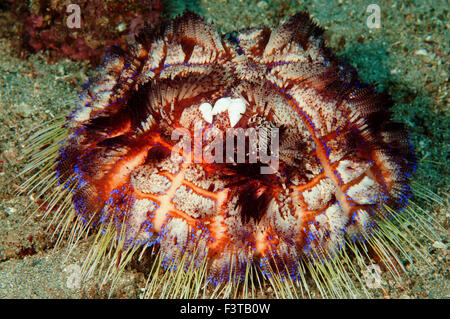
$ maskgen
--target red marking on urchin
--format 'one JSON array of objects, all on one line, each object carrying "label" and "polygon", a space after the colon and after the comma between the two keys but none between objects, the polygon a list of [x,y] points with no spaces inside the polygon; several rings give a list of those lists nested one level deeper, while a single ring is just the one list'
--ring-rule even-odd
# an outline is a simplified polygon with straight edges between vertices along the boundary
[{"label": "red marking on urchin", "polygon": [[[79,107],[69,119],[72,132],[61,151],[57,167],[61,181],[80,185],[74,192],[74,206],[81,216],[103,222],[115,222],[119,229],[126,215],[126,240],[158,245],[166,257],[173,258],[181,251],[209,255],[210,270],[217,280],[225,280],[232,267],[235,274],[244,274],[246,263],[259,261],[264,270],[265,266],[295,269],[297,259],[330,253],[346,241],[368,231],[379,214],[385,214],[384,205],[402,206],[407,195],[408,175],[415,163],[403,127],[390,121],[389,107],[393,104],[389,98],[358,82],[355,70],[340,63],[322,43],[322,30],[311,22],[307,14],[299,13],[277,29],[250,29],[239,34],[236,43],[227,41],[199,16],[189,12],[156,31],[139,35],[137,44],[125,51],[116,49],[108,56],[103,72],[82,97]],[[192,151],[174,151],[177,142],[170,137],[177,128],[187,130],[194,136],[195,123],[200,123],[202,131],[214,127],[224,136],[232,121],[227,112],[215,114],[211,124],[199,106],[208,102],[211,106],[223,98],[239,99],[247,107],[234,128],[263,130],[275,127],[279,129],[279,168],[275,174],[263,175],[259,170],[265,165],[259,156],[254,164],[246,153],[244,163],[209,163],[205,160],[190,162],[185,159],[194,155]],[[201,147],[208,143],[203,138]]]}]

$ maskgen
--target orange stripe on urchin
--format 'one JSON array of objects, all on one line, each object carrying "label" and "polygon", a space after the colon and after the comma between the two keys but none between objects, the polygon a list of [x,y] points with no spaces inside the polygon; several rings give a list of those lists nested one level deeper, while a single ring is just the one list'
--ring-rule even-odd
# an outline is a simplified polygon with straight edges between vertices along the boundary
[{"label": "orange stripe on urchin", "polygon": [[[85,220],[115,224],[119,232],[126,228],[125,236],[128,243],[158,244],[165,260],[176,259],[180,254],[196,252],[199,256],[208,255],[210,280],[225,281],[231,272],[243,277],[248,263],[259,263],[264,272],[276,268],[282,276],[298,276],[298,259],[329,257],[348,240],[358,240],[370,233],[378,218],[389,214],[384,205],[401,208],[409,195],[408,178],[415,163],[404,128],[391,121],[389,108],[393,104],[386,95],[376,93],[372,87],[359,83],[356,71],[338,61],[323,44],[322,29],[314,25],[306,13],[299,13],[276,29],[258,28],[241,31],[233,41],[228,41],[196,14],[187,13],[152,33],[144,32],[127,51],[115,49],[107,56],[103,71],[82,96],[79,108],[68,118],[71,134],[61,148],[57,168],[61,183],[74,184],[73,203],[78,214]],[[269,175],[260,174],[261,158],[251,164],[246,153],[244,163],[214,163],[187,161],[186,157],[194,154],[173,152],[176,142],[170,138],[174,130],[182,128],[194,134],[195,123],[201,123],[201,129],[215,128],[224,135],[231,122],[227,112],[214,113],[210,124],[199,107],[205,102],[211,106],[227,96],[245,103],[245,112],[233,128],[279,128],[279,171]]]}]

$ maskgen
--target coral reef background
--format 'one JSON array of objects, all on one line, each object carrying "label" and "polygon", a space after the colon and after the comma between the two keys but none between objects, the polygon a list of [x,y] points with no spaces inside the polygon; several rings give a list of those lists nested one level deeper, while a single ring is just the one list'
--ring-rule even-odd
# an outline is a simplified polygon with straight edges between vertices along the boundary
[{"label": "coral reef background", "polygon": [[[76,60],[89,60],[94,63],[100,62],[108,47],[112,45],[126,45],[128,35],[132,36],[144,27],[144,21],[147,26],[152,27],[159,23],[162,4],[160,0],[129,0],[123,1],[109,0],[105,1],[95,0],[80,0],[75,2],[68,0],[57,1],[34,0],[30,1],[10,1],[9,12],[11,16],[20,22],[17,26],[20,39],[17,43],[22,50],[35,53],[45,49],[53,61],[64,56]],[[76,20],[72,18],[78,8],[81,14],[78,27]],[[71,4],[77,4],[77,9],[70,7]]]},{"label": "coral reef background", "polygon": [[[107,287],[100,292],[92,280],[77,285],[76,268],[85,257],[90,238],[83,240],[66,261],[64,247],[53,250],[56,239],[47,235],[47,225],[38,214],[27,221],[31,210],[24,207],[37,200],[32,196],[14,196],[22,180],[16,178],[24,164],[23,151],[24,140],[28,132],[57,115],[66,114],[74,107],[78,91],[96,71],[95,66],[105,47],[113,42],[123,44],[127,35],[144,20],[153,25],[159,17],[169,19],[187,9],[195,11],[214,23],[221,32],[225,33],[251,26],[265,25],[274,26],[301,10],[308,10],[315,21],[326,29],[325,35],[328,44],[338,56],[357,68],[363,81],[377,82],[377,89],[389,91],[395,101],[394,116],[396,120],[405,123],[414,144],[419,164],[413,179],[444,198],[448,198],[449,182],[449,129],[450,125],[448,87],[448,76],[450,52],[448,45],[449,21],[448,3],[444,0],[428,1],[354,1],[234,0],[160,1],[160,7],[145,8],[138,21],[136,12],[124,7],[119,8],[116,1],[103,1],[117,18],[107,17],[112,21],[96,34],[95,27],[99,22],[92,20],[93,12],[85,12],[86,20],[79,38],[68,33],[61,39],[47,39],[52,33],[63,32],[65,12],[58,12],[58,4],[69,1],[30,1],[23,1],[27,6],[19,8],[10,0],[0,6],[0,298],[56,298],[103,297],[107,295]],[[405,265],[413,275],[401,285],[392,286],[387,276],[383,281],[384,289],[379,291],[380,298],[448,298],[448,232],[442,232],[440,241],[429,243],[424,248],[432,267],[426,264]],[[114,296],[120,298],[139,297],[145,282],[144,266],[132,265],[127,270]],[[367,6],[372,3],[378,4],[381,10],[381,28],[371,29],[365,24],[368,17]],[[447,229],[450,213],[445,209],[438,210],[432,205],[426,205],[432,216]],[[145,16],[157,10],[158,17],[154,21]],[[77,39],[84,39],[84,45],[95,44],[88,48],[76,44]],[[271,291],[262,291],[260,297],[272,298]],[[146,1],[123,1],[139,6]],[[74,1],[73,3],[101,2],[100,1]],[[97,16],[98,21],[103,21],[101,16]],[[62,49],[64,42],[68,48]]]}]

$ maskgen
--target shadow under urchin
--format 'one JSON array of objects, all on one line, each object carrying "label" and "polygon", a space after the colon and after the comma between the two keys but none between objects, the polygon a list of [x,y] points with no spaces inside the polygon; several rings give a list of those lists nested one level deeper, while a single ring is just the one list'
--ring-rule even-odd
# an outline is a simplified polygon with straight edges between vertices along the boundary
[{"label": "shadow under urchin", "polygon": [[[353,257],[364,258],[366,252],[358,254],[361,245],[385,261],[390,272],[398,275],[394,253],[390,246],[401,248],[402,242],[394,237],[402,232],[401,221],[414,211],[406,206],[410,193],[409,180],[416,163],[406,131],[401,124],[392,121],[390,109],[393,103],[387,94],[375,92],[373,86],[360,83],[355,69],[340,62],[325,45],[322,38],[323,30],[312,22],[307,13],[298,13],[274,30],[266,27],[242,30],[232,39],[219,35],[213,26],[194,13],[187,13],[150,31],[146,29],[127,50],[112,48],[107,56],[102,70],[81,95],[78,107],[67,119],[34,136],[35,141],[48,140],[49,134],[59,135],[55,140],[62,146],[42,150],[50,160],[45,167],[47,171],[54,169],[59,186],[46,202],[56,203],[61,234],[72,227],[71,241],[75,242],[89,228],[99,229],[83,269],[91,274],[98,266],[110,274],[122,269],[138,249],[150,247],[157,256],[149,275],[146,297],[161,296],[158,278],[177,280],[165,291],[177,291],[176,296],[199,297],[208,285],[226,287],[220,292],[225,296],[245,296],[253,296],[260,280],[269,282],[281,297],[311,296],[307,276],[312,277],[322,296],[355,296],[355,287],[370,295],[357,274],[347,251],[350,245]],[[195,135],[194,128],[199,123],[203,131],[213,128],[222,135],[229,128],[264,130],[270,128],[279,128],[279,168],[272,174],[259,174],[263,161],[250,162],[248,149],[243,162],[224,161],[220,163],[186,161],[187,152],[173,152],[177,141],[171,139],[173,132],[181,128]],[[236,117],[231,106],[214,113],[214,106],[225,101],[238,101],[245,110]],[[202,108],[205,104],[213,108],[207,117]],[[203,136],[203,145],[212,141]],[[236,293],[244,285],[244,294]]]}]

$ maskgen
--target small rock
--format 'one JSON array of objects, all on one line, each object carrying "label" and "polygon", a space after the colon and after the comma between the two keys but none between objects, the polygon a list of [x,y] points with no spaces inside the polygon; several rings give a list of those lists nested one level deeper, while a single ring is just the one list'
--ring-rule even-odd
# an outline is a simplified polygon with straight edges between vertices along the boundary
[{"label": "small rock", "polygon": [[428,51],[424,49],[421,49],[417,50],[413,53],[416,55],[424,56],[428,55]]},{"label": "small rock", "polygon": [[14,214],[16,211],[17,210],[13,207],[6,207],[6,211],[8,215],[8,216]]},{"label": "small rock", "polygon": [[65,70],[63,65],[59,65],[57,68],[57,71],[59,75],[63,75],[65,74]]},{"label": "small rock", "polygon": [[446,244],[443,243],[439,241],[435,241],[432,246],[435,248],[440,249],[446,249]]},{"label": "small rock", "polygon": [[428,43],[433,43],[433,37],[430,35],[428,36],[423,40]]},{"label": "small rock", "polygon": [[123,22],[119,24],[116,28],[116,29],[118,32],[122,32],[126,30],[127,26],[127,24]]},{"label": "small rock", "polygon": [[260,1],[257,3],[257,7],[260,8],[266,8],[268,4],[264,1]]}]

